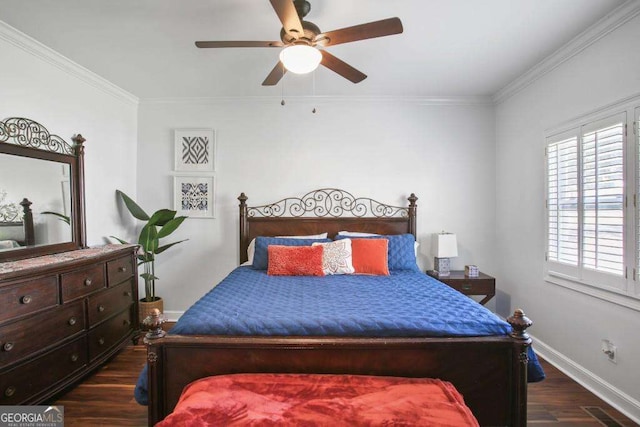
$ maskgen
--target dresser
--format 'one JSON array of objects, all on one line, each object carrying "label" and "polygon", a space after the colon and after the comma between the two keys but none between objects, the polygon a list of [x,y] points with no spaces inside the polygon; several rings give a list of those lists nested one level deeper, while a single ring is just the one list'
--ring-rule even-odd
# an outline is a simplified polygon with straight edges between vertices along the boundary
[{"label": "dresser", "polygon": [[79,380],[92,370],[98,367],[132,340],[137,340],[138,293],[135,245],[107,245],[102,247],[82,249],[8,262],[0,263],[0,405],[35,404],[43,402]]}]

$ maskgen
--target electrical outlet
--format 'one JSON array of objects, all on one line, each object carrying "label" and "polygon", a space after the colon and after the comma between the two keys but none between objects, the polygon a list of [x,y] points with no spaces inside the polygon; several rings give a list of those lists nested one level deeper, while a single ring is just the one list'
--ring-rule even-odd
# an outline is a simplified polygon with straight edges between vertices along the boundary
[{"label": "electrical outlet", "polygon": [[617,348],[611,341],[604,339],[603,339],[601,344],[601,348],[602,352],[606,355],[609,361],[613,363],[617,363]]},{"label": "electrical outlet", "polygon": [[610,349],[611,353],[608,358],[609,361],[615,364],[617,364],[617,355],[618,355],[616,346],[612,344],[610,344]]}]

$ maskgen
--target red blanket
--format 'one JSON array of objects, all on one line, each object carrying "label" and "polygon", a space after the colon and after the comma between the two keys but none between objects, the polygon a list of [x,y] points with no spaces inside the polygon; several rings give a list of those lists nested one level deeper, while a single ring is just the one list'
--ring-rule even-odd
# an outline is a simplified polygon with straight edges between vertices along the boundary
[{"label": "red blanket", "polygon": [[389,377],[306,374],[237,374],[210,377],[195,381],[186,387],[173,413],[157,426],[205,426],[209,425],[230,426],[242,425],[279,426],[352,426],[356,425],[433,426],[478,426],[478,422],[465,404],[462,396],[450,383],[435,379],[420,379]]}]

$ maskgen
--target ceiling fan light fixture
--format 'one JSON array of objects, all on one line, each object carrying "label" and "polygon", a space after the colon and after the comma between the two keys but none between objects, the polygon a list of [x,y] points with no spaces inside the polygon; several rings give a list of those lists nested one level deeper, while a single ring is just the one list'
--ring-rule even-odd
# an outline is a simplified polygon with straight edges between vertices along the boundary
[{"label": "ceiling fan light fixture", "polygon": [[319,50],[311,46],[301,44],[299,45],[288,46],[281,51],[279,57],[282,63],[288,71],[298,74],[305,74],[314,71],[320,63],[322,59],[322,55]]}]

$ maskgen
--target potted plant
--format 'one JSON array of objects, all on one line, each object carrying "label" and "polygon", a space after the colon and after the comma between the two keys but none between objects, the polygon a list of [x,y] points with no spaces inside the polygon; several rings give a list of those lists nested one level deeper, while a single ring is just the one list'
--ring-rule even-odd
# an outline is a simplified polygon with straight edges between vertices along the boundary
[{"label": "potted plant", "polygon": [[[166,237],[175,231],[187,217],[183,216],[176,217],[176,211],[165,209],[158,210],[150,216],[135,202],[120,190],[116,190],[116,194],[121,198],[132,216],[141,221],[145,221],[138,238],[138,266],[143,266],[143,271],[140,275],[145,282],[145,297],[140,299],[139,312],[139,321],[141,322],[156,308],[163,312],[163,300],[155,294],[155,282],[158,278],[155,274],[155,260],[157,255],[165,251],[171,247],[188,239],[178,241],[160,246],[160,239]],[[122,244],[127,242],[111,235]]]}]

